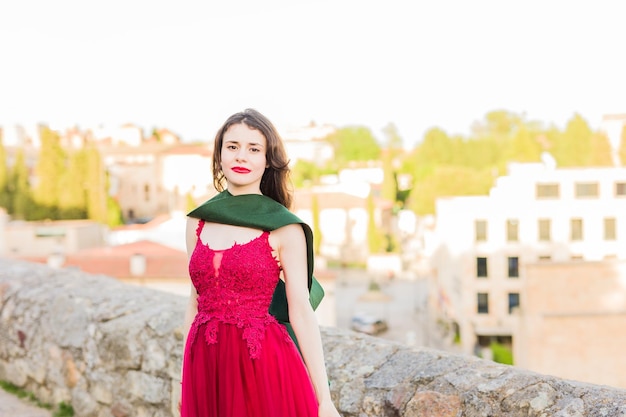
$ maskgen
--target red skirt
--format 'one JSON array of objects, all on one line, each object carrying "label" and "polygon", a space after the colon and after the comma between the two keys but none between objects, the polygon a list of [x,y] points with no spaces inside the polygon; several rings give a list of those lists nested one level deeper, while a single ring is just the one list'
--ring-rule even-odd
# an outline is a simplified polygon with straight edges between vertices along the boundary
[{"label": "red skirt", "polygon": [[273,323],[267,326],[259,357],[251,359],[247,343],[242,336],[243,330],[232,324],[218,323],[217,343],[206,343],[204,336],[206,324],[199,326],[195,340],[188,340],[185,348],[181,405],[181,417],[318,417],[318,404],[308,372],[298,350],[293,342],[285,340],[285,331],[281,324]]}]

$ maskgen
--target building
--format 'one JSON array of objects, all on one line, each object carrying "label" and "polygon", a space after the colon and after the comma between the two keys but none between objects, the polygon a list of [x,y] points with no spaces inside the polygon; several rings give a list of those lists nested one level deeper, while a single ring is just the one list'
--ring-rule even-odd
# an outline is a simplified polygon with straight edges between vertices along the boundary
[{"label": "building", "polygon": [[50,263],[56,265],[63,262],[64,257],[83,249],[104,246],[106,235],[106,227],[94,221],[88,220],[65,220],[63,221],[35,221],[31,222],[21,221],[4,222],[0,231],[3,236],[4,245],[0,246],[3,251],[0,256],[30,259],[46,260]]},{"label": "building", "polygon": [[322,166],[334,157],[334,150],[332,145],[325,140],[326,137],[335,132],[335,128],[328,125],[324,125],[318,126],[313,124],[305,127],[293,127],[287,128],[280,132],[283,139],[287,154],[292,164],[299,160],[307,161]]},{"label": "building", "polygon": [[206,145],[182,144],[169,145],[153,142],[134,147],[114,146],[101,146],[100,150],[109,176],[110,188],[109,192],[116,200],[121,207],[124,218],[129,222],[144,221],[159,215],[178,210],[186,211],[186,196],[190,195],[198,199],[214,193],[212,181],[212,152]]},{"label": "building", "polygon": [[564,378],[626,388],[626,357],[623,353],[623,347],[626,343],[626,335],[623,330],[626,319],[626,262],[612,260],[592,261],[537,262],[524,266],[523,305],[519,315],[519,324],[514,339],[514,355],[516,365],[536,372],[553,375]]},{"label": "building", "polygon": [[499,178],[488,196],[459,197],[439,199],[436,204],[436,238],[432,249],[433,289],[440,303],[439,314],[457,325],[463,350],[468,353],[495,340],[514,346],[515,330],[520,323],[516,311],[525,312],[526,286],[525,265],[540,263],[562,263],[586,261],[626,260],[626,245],[622,243],[626,236],[626,167],[595,168],[559,169],[546,156],[544,163],[510,164],[507,175]]},{"label": "building", "polygon": [[74,267],[88,273],[101,274],[128,281],[157,280],[171,280],[183,282],[188,282],[188,262],[187,253],[152,241],[144,240],[122,245],[85,249],[67,257],[63,267]]}]

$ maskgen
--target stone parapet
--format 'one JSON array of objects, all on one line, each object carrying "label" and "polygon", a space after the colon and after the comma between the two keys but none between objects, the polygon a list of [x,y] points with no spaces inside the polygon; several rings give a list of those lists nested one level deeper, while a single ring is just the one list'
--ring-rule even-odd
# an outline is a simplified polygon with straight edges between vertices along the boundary
[{"label": "stone parapet", "polygon": [[[176,416],[183,334],[182,327],[186,298],[153,290],[127,285],[108,277],[85,274],[73,269],[52,269],[42,265],[0,259],[0,378],[32,392],[42,401],[51,403],[70,402],[78,417]],[[538,374],[484,360],[427,349],[416,348],[335,328],[323,328],[322,333],[333,398],[343,416],[439,416],[547,416],[626,416],[626,390],[576,382]]]}]

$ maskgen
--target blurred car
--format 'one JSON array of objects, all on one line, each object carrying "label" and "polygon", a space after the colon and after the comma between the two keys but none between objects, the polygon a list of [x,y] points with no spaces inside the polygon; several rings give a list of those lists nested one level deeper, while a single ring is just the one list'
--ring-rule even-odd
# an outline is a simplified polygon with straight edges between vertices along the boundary
[{"label": "blurred car", "polygon": [[376,335],[381,333],[387,330],[388,326],[385,320],[381,319],[369,314],[361,313],[356,313],[351,319],[350,328],[355,331],[372,335]]}]

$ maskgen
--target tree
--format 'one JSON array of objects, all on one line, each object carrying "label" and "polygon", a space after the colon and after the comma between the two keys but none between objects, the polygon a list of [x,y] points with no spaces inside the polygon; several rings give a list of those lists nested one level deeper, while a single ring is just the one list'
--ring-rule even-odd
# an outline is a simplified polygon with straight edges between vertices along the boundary
[{"label": "tree", "polygon": [[589,165],[589,157],[592,151],[592,132],[588,124],[579,114],[574,114],[567,124],[564,132],[553,138],[552,149],[552,154],[557,162],[558,166],[567,167],[580,167]]},{"label": "tree", "polygon": [[66,156],[64,151],[60,144],[60,138],[58,134],[45,126],[40,127],[41,147],[37,163],[35,169],[35,173],[37,181],[33,191],[33,199],[36,205],[35,219],[57,219],[58,215],[60,188],[60,179],[65,172]]},{"label": "tree", "polygon": [[437,198],[453,196],[474,195],[484,195],[488,194],[489,190],[493,185],[494,177],[489,169],[477,170],[472,168],[453,166],[440,166],[429,176],[416,184],[411,192],[407,205],[412,210],[418,214],[422,215],[435,213],[435,203]]},{"label": "tree", "polygon": [[93,145],[89,145],[86,149],[87,170],[85,174],[85,182],[87,193],[86,197],[87,213],[88,218],[104,224],[109,223],[109,204],[107,196],[107,185],[106,176],[102,160],[99,152]]},{"label": "tree", "polygon": [[26,164],[23,150],[19,149],[17,153],[15,162],[11,170],[8,186],[11,202],[10,211],[14,218],[28,220],[32,220],[32,201],[30,189],[29,174],[28,168]]},{"label": "tree", "polygon": [[512,138],[509,154],[507,158],[509,161],[524,162],[536,162],[540,161],[541,154],[543,150],[540,142],[535,139],[537,137],[537,133],[531,131],[527,126],[522,124],[515,132]]},{"label": "tree", "polygon": [[521,117],[505,110],[495,110],[486,114],[483,122],[478,122],[473,126],[474,135],[479,138],[488,137],[500,141],[510,138],[514,131],[523,121]]},{"label": "tree", "polygon": [[421,166],[430,166],[430,167],[441,164],[451,164],[454,160],[454,147],[451,139],[446,132],[438,128],[433,128],[427,131],[421,144],[416,147],[415,158],[416,156],[416,163]]},{"label": "tree", "polygon": [[86,197],[87,191],[84,176],[88,169],[87,164],[87,154],[85,150],[81,149],[72,153],[69,157],[68,168],[61,177],[59,187],[58,210],[60,219],[84,219],[87,215],[87,206]]},{"label": "tree", "polygon": [[367,202],[368,222],[368,227],[367,232],[369,253],[378,253],[383,252],[384,248],[384,236],[376,223],[375,207],[375,203],[373,193],[370,191]]},{"label": "tree", "polygon": [[315,183],[319,177],[320,173],[320,169],[316,165],[314,162],[301,159],[298,159],[291,170],[291,178],[296,188],[302,188]]},{"label": "tree", "polygon": [[396,167],[399,163],[400,158],[403,152],[403,142],[394,124],[390,123],[382,130],[385,134],[386,138],[385,148],[382,152],[383,173],[384,173],[382,188],[382,197],[395,203],[398,201],[398,188]]},{"label": "tree", "polygon": [[356,127],[346,127],[338,129],[333,133],[329,135],[326,139],[333,147],[335,152],[335,160],[339,167],[345,167],[349,161],[366,161],[379,159],[380,155],[380,147],[376,140],[368,128],[358,126]]},{"label": "tree", "polygon": [[316,193],[311,193],[312,202],[311,200],[312,221],[314,240],[314,253],[319,256],[322,240],[322,234],[320,224],[320,210],[319,203]]},{"label": "tree", "polygon": [[0,206],[8,210],[9,209],[10,201],[8,187],[9,175],[9,171],[7,163],[7,155],[2,141],[2,137],[0,135]]},{"label": "tree", "polygon": [[190,191],[186,193],[186,211],[187,213],[191,211],[197,207],[198,205],[195,200],[191,191]]},{"label": "tree", "polygon": [[121,208],[119,204],[115,199],[110,196],[107,196],[107,217],[106,222],[109,227],[115,227],[124,224]]},{"label": "tree", "polygon": [[612,148],[608,137],[603,133],[593,133],[591,137],[591,151],[588,156],[587,165],[592,166],[613,166]]}]

